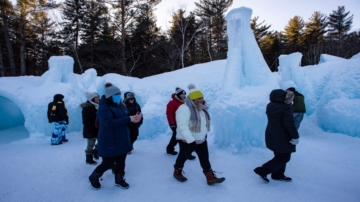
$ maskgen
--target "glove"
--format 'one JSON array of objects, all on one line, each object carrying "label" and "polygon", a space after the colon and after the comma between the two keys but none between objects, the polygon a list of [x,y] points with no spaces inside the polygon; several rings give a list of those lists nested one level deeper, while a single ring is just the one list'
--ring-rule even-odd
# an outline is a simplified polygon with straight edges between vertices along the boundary
[{"label": "glove", "polygon": [[176,129],[177,127],[177,125],[175,124],[173,124],[171,125],[170,126],[171,129]]},{"label": "glove", "polygon": [[297,145],[299,143],[299,139],[291,139],[289,142],[294,145]]}]

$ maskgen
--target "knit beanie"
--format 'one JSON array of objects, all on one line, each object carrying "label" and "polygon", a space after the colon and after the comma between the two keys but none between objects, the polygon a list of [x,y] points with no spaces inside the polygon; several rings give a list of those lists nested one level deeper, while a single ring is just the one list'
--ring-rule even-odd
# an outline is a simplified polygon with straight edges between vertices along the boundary
[{"label": "knit beanie", "polygon": [[120,89],[115,86],[111,86],[106,88],[105,89],[105,97],[108,98],[114,95],[115,94],[119,93],[120,95],[121,93]]},{"label": "knit beanie", "polygon": [[87,100],[90,101],[92,101],[94,98],[99,96],[97,93],[93,92],[94,93],[90,92],[85,92]]},{"label": "knit beanie", "polygon": [[178,97],[182,94],[186,94],[186,92],[182,89],[178,87],[177,87],[175,91],[175,95]]},{"label": "knit beanie", "polygon": [[204,97],[202,92],[199,90],[195,88],[197,87],[193,84],[189,84],[188,86],[189,90],[189,95],[188,95],[191,100],[194,100],[199,98]]},{"label": "knit beanie", "polygon": [[295,88],[294,87],[290,87],[286,90],[289,90],[295,92]]},{"label": "knit beanie", "polygon": [[128,101],[127,100],[135,97],[134,93],[130,92],[126,92],[124,95],[124,102]]}]

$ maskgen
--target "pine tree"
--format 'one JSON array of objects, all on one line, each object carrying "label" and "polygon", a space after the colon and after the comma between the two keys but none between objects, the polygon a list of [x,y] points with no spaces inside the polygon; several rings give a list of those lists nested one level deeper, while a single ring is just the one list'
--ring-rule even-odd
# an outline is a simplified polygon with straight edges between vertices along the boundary
[{"label": "pine tree", "polygon": [[97,45],[101,38],[102,32],[103,30],[108,28],[107,19],[107,15],[109,15],[108,9],[103,2],[93,0],[85,1],[83,20],[81,22],[81,29],[80,38],[83,44],[79,53],[80,57],[84,59],[84,69],[91,68],[96,68],[95,58],[99,58],[95,50]]},{"label": "pine tree", "polygon": [[286,43],[288,46],[288,50],[289,52],[300,51],[302,46],[303,46],[303,40],[302,40],[304,29],[303,31],[304,26],[304,22],[301,16],[294,16],[293,18],[289,20],[288,24],[285,28],[284,36],[285,36]]},{"label": "pine tree", "polygon": [[[129,46],[130,44],[129,50],[127,56],[127,75],[131,75],[135,74],[142,77],[145,75],[149,75],[153,68],[152,63],[153,63],[151,53],[157,42],[160,29],[156,25],[156,18],[154,14],[154,7],[162,1],[160,0],[146,0],[136,6],[137,11],[134,17],[133,29],[131,31],[130,41]],[[142,71],[140,74],[140,70]]]},{"label": "pine tree", "polygon": [[333,13],[329,15],[328,19],[329,27],[328,31],[329,35],[335,37],[340,45],[348,31],[350,31],[352,25],[353,19],[353,15],[352,15],[348,17],[348,16],[350,12],[351,11],[345,12],[345,6],[338,6],[338,10],[333,10]]},{"label": "pine tree", "polygon": [[5,41],[7,49],[9,59],[11,75],[13,76],[17,75],[16,74],[15,58],[14,55],[13,46],[11,40],[9,21],[13,20],[15,13],[14,15],[13,5],[7,0],[1,0],[0,3],[0,11],[1,27],[2,31]]},{"label": "pine tree", "polygon": [[172,24],[169,34],[172,40],[180,54],[181,65],[181,69],[185,67],[186,53],[191,45],[194,44],[193,41],[198,31],[198,26],[195,21],[195,17],[194,13],[190,12],[187,16],[185,16],[186,10],[184,9],[180,9],[175,13],[173,13],[171,24]]},{"label": "pine tree", "polygon": [[327,23],[325,15],[320,13],[321,12],[315,11],[309,19],[309,20],[310,21],[305,24],[305,29],[303,37],[305,45],[305,50],[303,54],[304,65],[313,65],[318,63],[320,59],[320,54],[322,53],[323,45],[324,41],[325,43],[325,38]]},{"label": "pine tree", "polygon": [[278,58],[283,52],[284,40],[284,36],[280,33],[276,31],[273,33],[269,33],[264,36],[259,42],[259,46],[261,50],[265,60],[272,72],[273,71],[277,71],[278,63]]},{"label": "pine tree", "polygon": [[263,24],[266,22],[264,21],[263,21],[259,23],[257,22],[259,18],[259,16],[255,16],[255,17],[251,19],[250,24],[252,30],[255,36],[255,38],[258,44],[259,44],[259,40],[263,38],[265,36],[271,33],[267,30],[272,26],[270,25]]},{"label": "pine tree", "polygon": [[232,4],[234,0],[200,0],[198,4],[195,1],[196,8],[195,12],[196,16],[200,17],[203,24],[205,31],[202,33],[208,33],[206,39],[210,60],[218,59],[222,59],[226,58],[227,46],[226,30],[226,26],[225,13]]},{"label": "pine tree", "polygon": [[80,41],[80,35],[82,31],[81,24],[84,17],[85,7],[85,0],[67,0],[63,3],[62,16],[63,22],[59,22],[62,28],[62,29],[59,35],[60,39],[62,42],[66,53],[74,56],[81,73],[83,72],[82,65],[79,58],[78,53],[78,48]]}]

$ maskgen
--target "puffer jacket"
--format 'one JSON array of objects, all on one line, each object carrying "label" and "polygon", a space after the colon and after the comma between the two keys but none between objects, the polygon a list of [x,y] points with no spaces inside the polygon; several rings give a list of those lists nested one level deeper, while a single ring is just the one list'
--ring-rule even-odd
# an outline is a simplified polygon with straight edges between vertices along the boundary
[{"label": "puffer jacket", "polygon": [[100,125],[98,136],[98,152],[99,156],[104,157],[112,157],[120,155],[128,152],[132,150],[130,139],[130,133],[128,129],[127,125],[131,120],[128,115],[128,111],[126,107],[123,103],[117,104],[112,101],[111,98],[107,99],[102,95],[97,113]]},{"label": "puffer jacket", "polygon": [[[133,116],[134,115],[138,112],[141,112],[141,108],[139,104],[137,103],[135,98],[134,97],[134,102],[132,104],[127,100],[126,99],[125,103],[127,110],[128,108],[129,116]],[[128,125],[129,128],[137,128],[141,126],[143,122],[143,116],[140,121],[141,122],[136,123],[130,122]]]},{"label": "puffer jacket", "polygon": [[266,111],[268,122],[265,133],[265,139],[267,148],[275,152],[280,153],[291,153],[296,151],[296,147],[288,141],[292,139],[298,139],[299,135],[297,130],[294,124],[293,111],[291,105],[285,104],[284,102],[286,94],[285,90],[279,89],[275,89],[270,94],[270,103],[266,106]]},{"label": "puffer jacket", "polygon": [[198,141],[204,140],[208,131],[208,129],[207,131],[205,111],[200,111],[201,120],[200,131],[199,133],[191,132],[189,126],[191,113],[189,108],[186,104],[182,104],[176,111],[177,128],[176,131],[177,131],[176,138],[181,140],[185,140],[187,143],[191,143],[195,141],[196,140],[200,140]]},{"label": "puffer jacket", "polygon": [[97,114],[97,110],[94,105],[88,101],[80,105],[82,108],[82,114],[83,132],[83,137],[86,138],[96,138],[98,135],[98,130],[95,125],[95,122]]},{"label": "puffer jacket", "polygon": [[175,94],[172,94],[171,96],[172,100],[167,104],[166,112],[167,118],[169,125],[173,125],[177,123],[176,121],[176,117],[175,113],[179,107],[181,105],[185,103],[179,100],[175,97]]}]

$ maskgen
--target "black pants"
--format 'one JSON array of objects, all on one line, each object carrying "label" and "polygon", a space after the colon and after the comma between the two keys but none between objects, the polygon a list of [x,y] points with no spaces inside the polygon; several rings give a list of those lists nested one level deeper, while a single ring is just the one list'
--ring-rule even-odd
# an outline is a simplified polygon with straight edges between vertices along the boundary
[{"label": "black pants", "polygon": [[173,132],[172,136],[168,145],[167,146],[166,150],[169,152],[171,152],[175,150],[175,147],[177,143],[176,136],[176,128],[171,128]]},{"label": "black pants", "polygon": [[97,169],[93,170],[98,174],[101,175],[106,171],[111,168],[114,164],[116,161],[115,169],[115,173],[120,173],[124,174],[125,172],[125,162],[127,154],[127,153],[117,156],[113,157],[103,157],[100,165],[95,168]]},{"label": "black pants", "polygon": [[284,175],[286,167],[286,163],[290,161],[291,155],[291,153],[278,153],[274,152],[274,158],[267,162],[261,166],[261,172],[265,175],[266,175],[271,173],[272,178],[275,178],[280,179],[284,177],[286,175]]},{"label": "black pants", "polygon": [[185,143],[181,141],[177,141],[179,142],[180,151],[175,163],[174,167],[180,169],[184,167],[185,162],[194,150],[198,156],[200,162],[201,168],[202,166],[203,171],[207,171],[211,169],[211,165],[209,161],[209,155],[207,142],[206,140],[201,144],[197,144],[194,142],[190,144]]},{"label": "black pants", "polygon": [[130,127],[128,128],[130,132],[130,140],[132,145],[133,145],[135,141],[136,141],[139,134],[139,127]]}]

